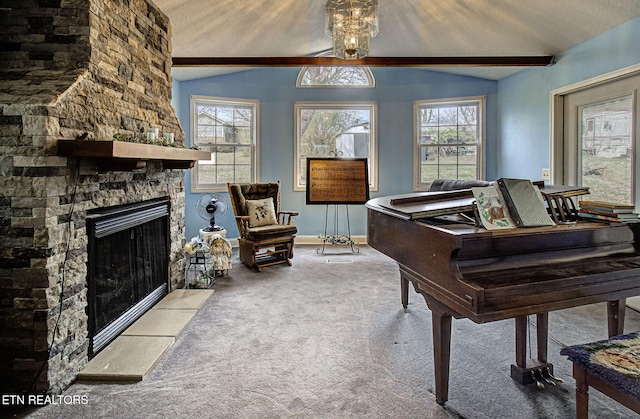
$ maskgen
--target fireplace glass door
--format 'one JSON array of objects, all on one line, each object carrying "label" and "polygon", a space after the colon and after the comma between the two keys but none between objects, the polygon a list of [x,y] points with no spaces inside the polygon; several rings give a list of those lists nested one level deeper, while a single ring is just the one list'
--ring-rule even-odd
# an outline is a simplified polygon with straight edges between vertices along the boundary
[{"label": "fireplace glass door", "polygon": [[91,339],[90,357],[94,355],[116,337],[157,302],[167,293],[168,283],[168,203],[164,201],[139,204],[131,206],[103,211],[101,213],[88,215],[89,253],[89,294],[88,299],[89,323],[89,332]]}]

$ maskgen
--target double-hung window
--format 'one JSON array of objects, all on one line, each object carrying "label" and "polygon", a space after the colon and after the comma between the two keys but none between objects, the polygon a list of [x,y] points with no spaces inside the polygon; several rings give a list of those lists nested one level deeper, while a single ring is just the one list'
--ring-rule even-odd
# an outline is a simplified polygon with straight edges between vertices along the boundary
[{"label": "double-hung window", "polygon": [[414,186],[416,190],[426,190],[432,181],[439,178],[473,180],[484,178],[484,154],[483,150],[484,134],[484,113],[485,101],[484,97],[470,97],[454,99],[415,101],[414,106],[415,147],[414,156]]},{"label": "double-hung window", "polygon": [[191,171],[191,186],[192,192],[221,192],[227,190],[226,182],[233,182],[251,183],[257,181],[258,137],[258,131],[257,127],[259,104],[257,100],[234,99],[214,97],[191,96],[191,145],[197,147],[202,150],[211,152],[211,160],[199,160]]},{"label": "double-hung window", "polygon": [[306,187],[306,162],[308,157],[327,157],[366,158],[368,163],[369,183],[370,190],[377,190],[377,125],[376,118],[377,102],[295,102],[295,131],[296,135],[295,152],[295,178],[294,191],[304,191]]}]

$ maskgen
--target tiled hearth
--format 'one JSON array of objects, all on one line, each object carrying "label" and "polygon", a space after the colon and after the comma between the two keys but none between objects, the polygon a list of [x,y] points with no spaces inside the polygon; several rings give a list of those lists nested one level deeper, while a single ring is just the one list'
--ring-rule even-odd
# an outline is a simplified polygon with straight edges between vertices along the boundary
[{"label": "tiled hearth", "polygon": [[78,375],[78,381],[106,381],[123,382],[140,381],[148,374],[171,346],[203,305],[213,294],[215,290],[176,290],[167,296],[139,319],[94,358],[88,364]]}]

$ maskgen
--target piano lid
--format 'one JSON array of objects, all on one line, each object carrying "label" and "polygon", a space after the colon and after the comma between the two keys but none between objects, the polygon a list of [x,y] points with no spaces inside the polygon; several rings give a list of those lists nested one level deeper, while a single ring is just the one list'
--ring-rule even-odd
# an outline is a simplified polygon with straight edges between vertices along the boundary
[{"label": "piano lid", "polygon": [[[413,193],[380,198],[376,199],[376,204],[385,209],[400,217],[413,220],[418,219],[435,217],[473,211],[474,199],[473,193],[471,189],[463,189],[459,190]],[[533,184],[539,187],[540,192],[544,195],[558,195],[566,197],[578,196],[588,194],[588,188],[576,186],[556,185],[540,185],[538,181]]]},{"label": "piano lid", "polygon": [[474,197],[470,188],[462,190],[431,192],[393,196],[379,201],[380,206],[412,220],[423,218],[454,214],[473,211]]}]

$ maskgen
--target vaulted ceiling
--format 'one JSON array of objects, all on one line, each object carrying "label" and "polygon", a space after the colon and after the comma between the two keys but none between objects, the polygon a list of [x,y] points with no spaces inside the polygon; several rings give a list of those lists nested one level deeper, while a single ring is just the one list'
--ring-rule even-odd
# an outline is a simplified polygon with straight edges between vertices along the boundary
[{"label": "vaulted ceiling", "polygon": [[[370,57],[475,57],[548,56],[555,55],[621,24],[640,16],[640,0],[379,0],[380,33],[371,42]],[[173,57],[226,57],[313,57],[331,49],[331,41],[325,33],[325,0],[155,0],[156,4],[170,17],[172,28]],[[510,66],[437,66],[435,70],[495,79],[503,78],[523,68]],[[172,74],[179,81],[240,70],[246,67],[213,66],[183,67],[174,66]]]}]

